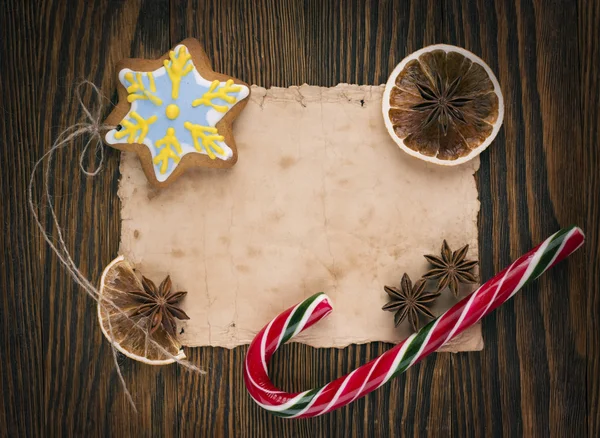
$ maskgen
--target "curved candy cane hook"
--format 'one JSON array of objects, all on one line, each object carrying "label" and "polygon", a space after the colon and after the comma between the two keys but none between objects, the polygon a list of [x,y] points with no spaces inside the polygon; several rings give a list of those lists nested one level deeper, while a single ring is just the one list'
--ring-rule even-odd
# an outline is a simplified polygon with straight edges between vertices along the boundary
[{"label": "curved candy cane hook", "polygon": [[474,324],[510,298],[525,285],[539,276],[549,268],[574,252],[584,243],[584,235],[578,227],[572,227],[558,232],[533,249],[440,316],[409,337],[375,359],[348,374],[321,387],[298,393],[290,393],[277,389],[269,379],[267,366],[272,355],[282,344],[328,315],[333,310],[329,298],[323,293],[316,294],[280,314],[261,330],[250,345],[245,362],[244,378],[246,386],[251,396],[257,404],[276,415],[289,418],[300,418],[317,416],[341,407],[378,388],[442,346],[452,338]]}]

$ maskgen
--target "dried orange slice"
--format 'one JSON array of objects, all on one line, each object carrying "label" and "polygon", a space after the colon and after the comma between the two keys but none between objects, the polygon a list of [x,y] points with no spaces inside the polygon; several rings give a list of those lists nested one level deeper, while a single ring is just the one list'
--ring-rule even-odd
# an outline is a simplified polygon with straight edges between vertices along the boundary
[{"label": "dried orange slice", "polygon": [[[177,359],[184,359],[185,355],[181,349],[181,344],[161,326],[150,335],[149,325],[151,321],[147,318],[135,317],[135,310],[140,304],[134,298],[144,291],[142,283],[133,270],[131,265],[120,255],[106,267],[101,278],[98,311],[99,322],[104,335],[109,341],[114,338],[114,346],[125,355],[135,360],[153,365],[161,365],[173,363]],[[160,347],[167,351],[171,356],[167,355]]]},{"label": "dried orange slice", "polygon": [[471,52],[455,46],[441,44],[426,47],[411,54],[398,64],[388,79],[383,96],[383,116],[388,132],[396,143],[408,154],[429,162],[445,165],[456,165],[470,160],[487,148],[496,136],[503,122],[504,108],[503,98],[497,79],[487,64]]}]

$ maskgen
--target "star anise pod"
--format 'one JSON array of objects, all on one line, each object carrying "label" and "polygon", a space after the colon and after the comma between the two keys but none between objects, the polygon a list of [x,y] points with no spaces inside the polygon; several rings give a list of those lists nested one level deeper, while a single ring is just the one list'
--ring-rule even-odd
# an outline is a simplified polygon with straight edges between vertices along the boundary
[{"label": "star anise pod", "polygon": [[465,259],[468,251],[469,245],[464,246],[453,253],[445,239],[441,249],[441,256],[429,255],[424,256],[434,267],[426,273],[423,278],[429,280],[438,280],[438,284],[437,291],[439,292],[448,286],[457,298],[458,294],[459,283],[470,284],[478,282],[476,276],[470,272],[478,263],[478,261]]},{"label": "star anise pod", "polygon": [[423,122],[423,128],[427,127],[429,124],[437,122],[441,128],[444,136],[447,134],[450,123],[461,123],[465,124],[466,120],[462,110],[462,107],[473,99],[469,97],[458,94],[457,91],[462,80],[461,76],[456,77],[450,84],[441,78],[440,74],[436,73],[435,80],[432,87],[427,84],[418,82],[415,84],[424,102],[412,106],[413,110],[425,112],[427,115]]},{"label": "star anise pod", "polygon": [[172,283],[169,275],[164,279],[158,288],[150,279],[142,276],[143,292],[129,292],[139,305],[132,310],[129,316],[139,318],[148,318],[149,324],[149,334],[153,334],[161,325],[167,333],[174,337],[176,334],[176,325],[175,318],[182,320],[186,320],[191,319],[184,311],[178,307],[178,304],[188,292],[185,291],[171,292]]},{"label": "star anise pod", "polygon": [[394,317],[395,327],[408,318],[413,330],[417,331],[419,327],[419,315],[423,315],[431,319],[435,318],[428,307],[441,293],[431,293],[425,291],[426,282],[422,279],[418,281],[413,285],[408,275],[405,273],[402,278],[400,288],[384,286],[384,290],[388,293],[390,300],[387,304],[382,307],[382,310],[396,312]]}]

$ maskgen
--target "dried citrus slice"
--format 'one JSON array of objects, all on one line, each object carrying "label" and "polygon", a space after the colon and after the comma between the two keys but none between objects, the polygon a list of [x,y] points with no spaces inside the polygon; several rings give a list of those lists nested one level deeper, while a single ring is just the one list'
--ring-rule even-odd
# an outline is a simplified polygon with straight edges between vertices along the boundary
[{"label": "dried citrus slice", "polygon": [[[163,365],[175,362],[174,358],[181,359],[186,358],[179,342],[161,326],[149,335],[150,318],[136,317],[136,311],[141,304],[135,299],[144,293],[143,285],[128,262],[120,255],[106,267],[101,278],[98,311],[99,322],[103,333],[108,340],[114,339],[114,346],[125,355],[135,360],[153,365]],[[163,352],[159,346],[170,353],[171,357]]]},{"label": "dried citrus slice", "polygon": [[455,46],[441,44],[426,47],[411,54],[398,64],[388,79],[383,96],[383,117],[389,133],[396,143],[407,153],[423,160],[444,165],[456,165],[470,160],[487,148],[496,136],[502,124],[504,112],[503,98],[497,79],[487,64],[471,52]]}]

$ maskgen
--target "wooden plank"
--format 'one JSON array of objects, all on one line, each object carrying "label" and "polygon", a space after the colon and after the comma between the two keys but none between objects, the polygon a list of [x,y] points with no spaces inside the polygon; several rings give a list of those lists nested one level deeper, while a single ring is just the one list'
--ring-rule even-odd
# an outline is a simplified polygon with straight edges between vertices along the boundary
[{"label": "wooden plank", "polygon": [[[102,335],[97,320],[95,303],[77,287],[44,245],[44,294],[42,299],[44,336],[43,351],[45,430],[49,436],[177,436],[177,409],[176,367],[153,367],[120,358],[123,373],[139,412],[137,416],[128,403],[117,378],[109,345]],[[44,25],[39,52],[41,59],[40,71],[42,96],[40,118],[43,122],[40,131],[41,148],[46,149],[62,129],[82,120],[83,113],[74,99],[75,84],[84,77],[96,84],[111,98],[117,85],[113,67],[119,59],[132,56],[159,57],[170,47],[168,36],[168,1],[147,2],[46,2],[40,11]],[[98,280],[104,266],[117,255],[120,219],[117,191],[119,152],[106,148],[105,169],[96,178],[87,178],[77,167],[79,152],[87,139],[77,139],[73,148],[57,153],[51,186],[55,196],[58,217],[65,230],[65,239],[76,263],[89,279]],[[84,101],[94,106],[89,91],[84,94]],[[103,102],[105,116],[110,110],[108,103]],[[92,153],[85,164],[93,165]]]},{"label": "wooden plank", "polygon": [[587,432],[589,437],[600,436],[600,224],[600,111],[597,106],[600,99],[600,14],[600,2],[593,0],[579,0],[578,5],[578,29],[580,88],[582,121],[583,164],[585,178],[580,188],[586,198],[586,239],[586,257],[588,265],[587,280],[587,312],[585,320],[587,327]]},{"label": "wooden plank", "polygon": [[[580,136],[580,109],[578,104],[577,49],[574,29],[577,24],[576,5],[567,1],[544,2],[497,0],[494,8],[486,1],[468,2],[448,0],[444,4],[444,31],[447,42],[466,47],[482,57],[498,75],[506,105],[504,128],[487,153],[482,154],[480,170],[478,174],[481,204],[480,225],[480,250],[482,277],[487,278],[556,230],[571,223],[584,224],[584,194],[579,188],[583,183],[584,149]],[[585,436],[586,277],[583,250],[569,261],[555,268],[483,322],[486,347],[481,354],[459,355],[455,363],[454,376],[456,415],[453,422],[454,436]]]},{"label": "wooden plank", "polygon": [[40,436],[43,427],[42,396],[38,390],[42,384],[42,333],[40,299],[44,289],[38,266],[41,241],[33,232],[33,223],[27,208],[25,185],[32,165],[39,153],[37,131],[39,121],[36,90],[30,86],[36,79],[36,53],[33,46],[27,42],[30,38],[35,40],[37,20],[32,2],[17,1],[0,1],[0,27],[3,31],[0,46],[0,160],[4,168],[0,175],[0,191],[2,198],[0,205],[0,281],[0,341],[3,349],[0,364],[0,406],[0,429],[12,436]]},{"label": "wooden plank", "polygon": [[339,83],[370,84],[384,84],[390,72],[405,55],[425,45],[437,42],[441,28],[441,10],[437,1],[388,1],[368,2],[335,0],[330,2],[322,2],[317,0],[285,2],[274,0],[262,0],[258,1],[240,0],[221,2],[217,0],[171,0],[170,36],[173,43],[191,35],[200,40],[217,70],[267,88],[273,86],[286,87],[305,83],[323,86],[334,86]]}]

